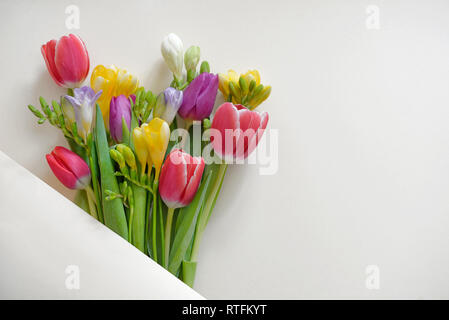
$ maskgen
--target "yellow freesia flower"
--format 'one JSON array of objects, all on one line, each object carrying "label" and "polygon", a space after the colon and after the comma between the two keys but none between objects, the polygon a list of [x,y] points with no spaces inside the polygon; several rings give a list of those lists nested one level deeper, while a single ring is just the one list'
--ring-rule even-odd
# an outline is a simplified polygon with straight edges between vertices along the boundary
[{"label": "yellow freesia flower", "polygon": [[133,131],[133,142],[135,147],[135,151],[141,168],[141,174],[142,176],[145,172],[146,166],[148,162],[148,175],[151,175],[152,165],[151,157],[149,156],[148,149],[145,139],[144,133],[141,127],[136,127]]},{"label": "yellow freesia flower", "polygon": [[256,84],[256,86],[260,84],[260,75],[258,71],[256,70],[249,70],[245,74],[241,75],[244,77],[248,84],[250,84],[252,80],[255,80]]},{"label": "yellow freesia flower", "polygon": [[122,94],[128,96],[136,92],[138,88],[139,83],[137,78],[129,73],[124,69],[118,68],[113,65],[106,67],[98,64],[92,72],[91,79],[91,87],[97,92],[102,89],[102,93],[98,101],[106,127],[108,127],[109,119],[109,111],[111,98],[114,96],[118,96]]},{"label": "yellow freesia flower", "polygon": [[141,127],[143,131],[145,139],[150,156],[155,168],[155,179],[157,180],[159,176],[160,171],[165,155],[167,149],[170,136],[170,130],[169,126],[167,122],[159,118],[154,118],[147,124],[143,124]]},{"label": "yellow freesia flower", "polygon": [[230,69],[227,74],[219,74],[219,89],[222,93],[223,95],[226,99],[228,98],[230,94],[229,83],[231,81],[238,83],[239,79],[239,76],[234,70]]},{"label": "yellow freesia flower", "polygon": [[250,100],[249,99],[248,104],[251,110],[255,109],[255,108],[268,98],[271,92],[271,86],[265,86],[261,91],[261,92]]},{"label": "yellow freesia flower", "polygon": [[227,74],[219,74],[219,89],[222,93],[226,101],[230,101],[235,104],[243,104],[251,110],[255,108],[265,100],[267,99],[271,92],[271,86],[263,86],[261,83],[261,79],[258,70],[250,70],[243,74],[238,74],[233,70],[229,70]]}]

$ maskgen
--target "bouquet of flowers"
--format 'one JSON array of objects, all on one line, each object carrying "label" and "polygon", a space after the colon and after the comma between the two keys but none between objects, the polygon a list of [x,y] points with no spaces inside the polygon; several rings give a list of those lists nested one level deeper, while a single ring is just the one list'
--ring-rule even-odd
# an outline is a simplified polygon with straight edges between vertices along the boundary
[{"label": "bouquet of flowers", "polygon": [[[74,201],[93,217],[108,227],[190,286],[194,283],[199,245],[221,188],[228,164],[244,160],[256,147],[267,125],[268,115],[253,110],[270,95],[271,87],[262,85],[258,70],[252,70],[240,75],[231,69],[227,74],[212,74],[207,60],[200,63],[200,47],[192,46],[185,51],[181,39],[174,34],[169,34],[162,42],[161,51],[168,68],[173,74],[173,81],[163,92],[156,94],[141,86],[137,78],[124,69],[113,66],[96,65],[91,74],[90,85],[81,85],[89,74],[90,60],[85,44],[78,36],[72,34],[45,43],[41,49],[48,71],[56,84],[67,89],[67,94],[49,104],[40,96],[41,111],[29,104],[28,109],[38,118],[39,125],[47,121],[61,130],[71,149],[59,146],[46,156],[48,164],[55,175],[66,187],[78,190]],[[226,102],[222,104],[213,112],[218,90],[222,93]]]}]

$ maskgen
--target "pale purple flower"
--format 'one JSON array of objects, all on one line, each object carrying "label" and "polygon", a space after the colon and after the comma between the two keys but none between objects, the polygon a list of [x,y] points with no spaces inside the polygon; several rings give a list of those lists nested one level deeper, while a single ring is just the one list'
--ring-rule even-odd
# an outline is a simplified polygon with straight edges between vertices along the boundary
[{"label": "pale purple flower", "polygon": [[183,92],[179,90],[177,90],[171,87],[168,88],[163,91],[165,99],[165,109],[161,116],[161,118],[167,122],[169,124],[171,124],[183,101]]},{"label": "pale purple flower", "polygon": [[82,86],[84,87],[74,89],[74,96],[66,95],[65,94],[65,98],[73,107],[78,130],[78,133],[86,140],[88,135],[91,131],[91,129],[96,102],[102,92],[101,90],[96,93],[93,89],[88,86]]}]

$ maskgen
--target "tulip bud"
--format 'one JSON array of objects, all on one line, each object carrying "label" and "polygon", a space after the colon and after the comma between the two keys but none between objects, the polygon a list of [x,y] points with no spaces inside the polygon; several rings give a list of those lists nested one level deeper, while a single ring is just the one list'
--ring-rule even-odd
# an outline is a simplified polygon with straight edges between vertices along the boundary
[{"label": "tulip bud", "polygon": [[169,154],[162,168],[160,177],[159,192],[162,199],[167,206],[172,209],[186,206],[191,203],[198,189],[201,180],[205,165],[204,159],[201,157],[193,157],[179,149],[174,149]]},{"label": "tulip bud", "polygon": [[96,92],[88,86],[83,87],[74,89],[74,96],[66,95],[65,97],[72,106],[74,110],[78,131],[81,137],[83,137],[85,141],[87,141],[87,137],[91,131],[93,116],[96,103],[97,100],[102,93],[102,91]]},{"label": "tulip bud", "polygon": [[[226,161],[232,161],[235,159],[245,159],[256,147],[267,125],[269,115],[265,112],[261,114],[256,111],[251,111],[241,105],[234,105],[231,103],[223,103],[217,110],[213,119],[211,128],[221,135],[216,138],[213,134],[211,137],[212,146],[216,154]],[[226,132],[233,132],[232,137]]]},{"label": "tulip bud", "polygon": [[111,101],[110,106],[109,127],[112,138],[118,143],[122,142],[123,125],[123,118],[129,130],[131,123],[131,104],[129,99],[125,95],[121,95],[117,97],[112,97]]},{"label": "tulip bud", "polygon": [[91,178],[91,173],[88,165],[82,158],[75,153],[61,146],[57,146],[51,153],[46,155],[47,161],[51,169],[60,182],[64,184],[67,188],[74,189],[83,189],[89,186]]},{"label": "tulip bud", "polygon": [[50,40],[40,48],[45,61],[48,71],[55,82],[60,86],[67,88],[72,88],[77,87],[84,81],[88,74],[90,66],[89,57],[85,44],[78,36],[71,34],[68,36],[64,36],[57,40]]},{"label": "tulip bud", "polygon": [[185,53],[184,58],[185,67],[187,71],[192,70],[196,70],[196,68],[199,62],[200,58],[200,48],[197,46],[190,46]]},{"label": "tulip bud", "polygon": [[183,63],[183,44],[180,38],[176,34],[172,33],[167,35],[162,42],[161,47],[161,52],[166,63],[168,67],[174,75],[176,80],[180,81],[182,77]]},{"label": "tulip bud", "polygon": [[184,92],[183,102],[178,112],[182,118],[192,120],[202,120],[210,115],[214,106],[218,87],[218,76],[210,73],[202,73],[191,82]]}]

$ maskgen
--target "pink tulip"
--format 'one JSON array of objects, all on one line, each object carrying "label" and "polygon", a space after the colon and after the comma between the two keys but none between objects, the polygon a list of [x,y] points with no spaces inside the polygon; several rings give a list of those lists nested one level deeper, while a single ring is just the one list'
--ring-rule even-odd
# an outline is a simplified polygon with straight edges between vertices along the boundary
[{"label": "pink tulip", "polygon": [[68,36],[64,36],[57,40],[50,40],[40,48],[47,66],[47,68],[51,76],[58,85],[67,88],[72,88],[77,87],[84,81],[88,74],[90,66],[89,57],[86,47],[82,40],[76,35],[71,34]]},{"label": "pink tulip", "polygon": [[235,159],[245,159],[256,147],[268,123],[268,112],[260,113],[256,111],[251,111],[243,106],[230,103],[223,103],[217,110],[213,118],[212,124],[211,139],[213,148],[216,154],[227,161],[231,161]]},{"label": "pink tulip", "polygon": [[159,192],[166,205],[170,208],[177,208],[187,206],[193,199],[198,189],[204,169],[205,165],[204,159],[201,157],[193,157],[179,149],[173,149],[167,157],[162,167],[159,185]]},{"label": "pink tulip", "polygon": [[68,188],[73,189],[83,189],[90,185],[91,174],[90,169],[85,161],[79,156],[73,152],[61,146],[57,146],[51,153],[46,155],[47,162],[55,175],[60,181],[63,184]]}]

